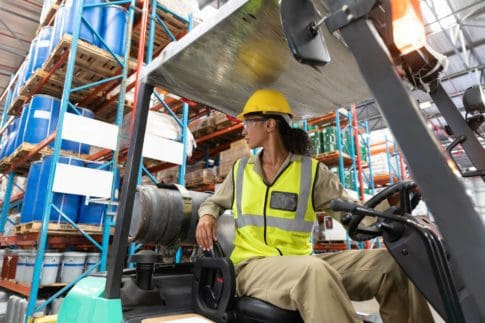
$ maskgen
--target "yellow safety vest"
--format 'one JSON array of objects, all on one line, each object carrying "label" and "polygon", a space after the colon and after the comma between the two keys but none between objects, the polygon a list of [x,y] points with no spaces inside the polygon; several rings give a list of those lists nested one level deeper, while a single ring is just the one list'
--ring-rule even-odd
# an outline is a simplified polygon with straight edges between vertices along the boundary
[{"label": "yellow safety vest", "polygon": [[234,198],[232,210],[236,225],[233,251],[230,258],[235,265],[246,259],[257,257],[288,255],[307,255],[311,253],[312,249],[310,238],[315,218],[315,212],[312,201],[314,183],[319,162],[309,157],[301,156],[300,159],[290,162],[286,169],[282,171],[272,185],[266,185],[260,175],[255,172],[253,163],[248,163],[248,158],[240,159],[235,165],[233,170],[234,182]]}]

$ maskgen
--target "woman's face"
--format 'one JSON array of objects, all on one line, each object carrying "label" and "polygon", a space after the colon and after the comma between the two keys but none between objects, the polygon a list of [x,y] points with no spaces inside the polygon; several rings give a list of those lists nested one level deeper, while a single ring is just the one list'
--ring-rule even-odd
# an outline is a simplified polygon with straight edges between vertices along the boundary
[{"label": "woman's face", "polygon": [[263,146],[263,142],[267,137],[266,127],[266,123],[269,119],[259,116],[253,116],[246,118],[243,122],[243,129],[242,134],[251,150]]}]

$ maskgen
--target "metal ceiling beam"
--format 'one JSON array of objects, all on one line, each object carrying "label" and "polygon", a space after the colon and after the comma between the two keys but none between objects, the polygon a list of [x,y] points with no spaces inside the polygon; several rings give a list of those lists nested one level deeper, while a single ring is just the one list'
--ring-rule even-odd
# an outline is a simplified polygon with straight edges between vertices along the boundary
[{"label": "metal ceiling beam", "polygon": [[[2,8],[2,12],[10,13],[11,14],[22,18],[35,23],[38,24],[39,24],[39,21],[37,17],[37,19],[31,18],[33,17],[26,16],[17,12],[10,10],[11,9]],[[37,13],[35,14],[41,14],[39,13],[41,12]]]},{"label": "metal ceiling beam", "polygon": [[21,46],[24,46],[24,44],[16,34],[15,32],[11,30],[9,26],[5,23],[1,17],[0,18],[0,24],[2,24],[7,30],[18,42]]},{"label": "metal ceiling beam", "polygon": [[[466,49],[469,50],[473,48],[475,48],[485,44],[485,38],[466,44]],[[452,50],[440,53],[448,57],[451,56],[457,52],[455,50]],[[457,51],[461,53],[463,49],[461,46],[460,48],[456,48]]]},{"label": "metal ceiling beam", "polygon": [[445,81],[451,80],[458,77],[462,76],[474,71],[483,71],[485,68],[485,64],[483,64],[479,65],[473,66],[457,72],[446,75],[445,75],[441,78],[442,82]]},{"label": "metal ceiling beam", "polygon": [[[466,20],[466,18],[462,20],[457,16],[456,15],[456,19],[458,23],[457,30],[457,32],[461,34],[460,36],[463,36],[463,38],[460,37],[460,41],[462,42],[461,46],[466,52],[467,45],[473,43],[471,39],[471,37],[469,33],[466,29],[463,29],[461,25],[463,20]],[[469,50],[470,54],[474,56],[475,60],[478,64],[482,64],[483,62],[480,56],[478,55],[477,55],[476,51],[472,46]],[[451,4],[450,0],[446,0],[446,2],[451,10],[455,13],[456,9],[452,3]]]},{"label": "metal ceiling beam", "polygon": [[7,33],[0,31],[0,35],[3,36],[8,37],[13,39],[17,39],[25,43],[30,44],[31,42],[31,41],[23,39],[19,37],[13,36]]},{"label": "metal ceiling beam", "polygon": [[442,32],[447,40],[449,41],[453,48],[453,50],[462,63],[464,68],[468,68],[469,67],[467,63],[463,58],[461,54],[457,49],[455,44],[451,36],[444,27],[440,20],[438,19],[438,15],[435,8],[433,0],[426,0],[423,2],[427,5],[435,19],[440,27]]},{"label": "metal ceiling beam", "polygon": [[24,57],[26,56],[26,53],[21,52],[10,47],[5,46],[1,44],[0,45],[0,50],[2,50],[9,53],[16,55],[23,58]]},{"label": "metal ceiling beam", "polygon": [[[455,16],[460,13],[466,10],[470,9],[474,9],[470,15],[470,17],[474,16],[481,13],[481,12],[485,7],[484,5],[483,7],[483,0],[479,0],[475,2],[461,8],[449,14],[439,18],[435,17],[435,20],[431,22],[425,24],[425,28],[433,24],[437,23],[450,17]],[[477,8],[473,8],[477,6],[478,5],[482,5]]]}]

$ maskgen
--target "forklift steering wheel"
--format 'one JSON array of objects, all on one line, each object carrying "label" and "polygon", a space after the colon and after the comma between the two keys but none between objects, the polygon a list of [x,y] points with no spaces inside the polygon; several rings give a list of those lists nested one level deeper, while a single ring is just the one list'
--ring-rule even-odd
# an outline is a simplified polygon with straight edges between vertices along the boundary
[{"label": "forklift steering wheel", "polygon": [[[374,196],[363,205],[368,208],[373,208],[385,200],[399,192],[400,202],[399,206],[392,206],[383,212],[385,213],[398,215],[411,214],[412,210],[417,206],[421,199],[421,194],[416,189],[417,186],[415,182],[410,180],[404,180],[388,187]],[[365,217],[365,215],[357,215],[353,214],[348,226],[348,233],[351,238],[356,241],[365,241],[376,237],[382,235],[382,230],[381,225],[384,221],[379,218],[376,222],[369,226],[360,226],[360,224]]]}]

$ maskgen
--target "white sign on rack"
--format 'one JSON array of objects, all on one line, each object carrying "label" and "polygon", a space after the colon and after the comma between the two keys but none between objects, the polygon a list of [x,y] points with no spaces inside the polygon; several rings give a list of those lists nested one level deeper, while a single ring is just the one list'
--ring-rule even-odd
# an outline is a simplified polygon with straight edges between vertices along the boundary
[{"label": "white sign on rack", "polygon": [[167,139],[149,134],[146,134],[145,137],[143,149],[143,156],[149,158],[157,160],[164,161],[180,165],[183,159],[183,144],[179,142]]},{"label": "white sign on rack", "polygon": [[113,178],[113,172],[109,171],[81,167],[67,164],[57,163],[54,179],[53,188],[52,187],[53,192],[72,194],[104,198],[110,198],[111,194]]},{"label": "white sign on rack", "polygon": [[116,149],[119,127],[108,123],[93,119],[84,117],[71,113],[65,113],[62,134],[62,138],[99,147],[115,150]]}]

